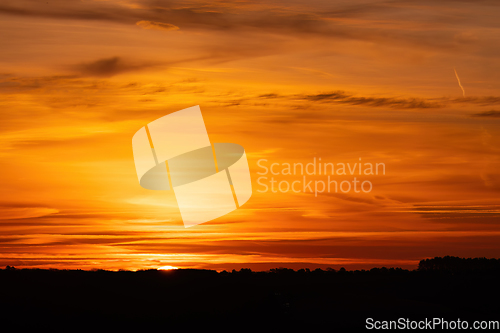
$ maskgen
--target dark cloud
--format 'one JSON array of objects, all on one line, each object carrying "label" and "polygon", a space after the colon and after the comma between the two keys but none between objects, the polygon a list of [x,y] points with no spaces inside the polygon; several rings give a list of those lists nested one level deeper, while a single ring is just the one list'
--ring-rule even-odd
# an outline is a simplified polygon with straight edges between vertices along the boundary
[{"label": "dark cloud", "polygon": [[115,3],[104,1],[76,1],[50,0],[50,2],[33,0],[4,0],[0,5],[0,13],[14,15],[37,17],[44,17],[60,19],[104,20],[113,21],[130,21],[130,16],[134,16],[135,11],[124,6],[121,6]]},{"label": "dark cloud", "polygon": [[424,99],[416,98],[369,97],[361,97],[349,95],[342,92],[336,92],[329,94],[310,95],[303,97],[309,101],[334,102],[355,105],[363,105],[375,107],[386,107],[406,109],[415,109],[438,108],[443,107],[442,104]]},{"label": "dark cloud", "polygon": [[263,99],[280,98],[280,97],[295,101],[329,103],[335,103],[366,106],[375,107],[385,107],[405,109],[416,109],[439,108],[443,107],[443,104],[433,100],[417,98],[376,97],[367,97],[359,96],[343,91],[334,91],[322,93],[284,96],[280,96],[276,94],[269,94],[259,95],[258,97]]},{"label": "dark cloud", "polygon": [[216,54],[208,54],[190,58],[175,59],[161,62],[155,61],[140,61],[127,59],[117,56],[85,62],[69,66],[70,70],[78,72],[81,76],[94,77],[109,77],[120,74],[135,71],[151,69],[164,69],[176,65],[196,62],[217,63],[222,61],[223,56]]},{"label": "dark cloud", "polygon": [[41,88],[50,85],[58,84],[62,82],[67,82],[76,78],[76,75],[58,75],[35,77],[21,77],[11,75],[7,76],[0,77],[0,92],[5,93],[17,93],[24,92]]},{"label": "dark cloud", "polygon": [[[55,18],[110,21],[126,24],[134,24],[141,22],[140,26],[150,29],[172,30],[181,27],[185,29],[209,29],[222,31],[235,30],[246,30],[270,32],[286,36],[319,35],[334,38],[377,41],[400,45],[412,45],[453,50],[460,48],[466,50],[471,48],[470,43],[482,42],[468,32],[457,32],[464,24],[484,26],[484,20],[488,19],[489,26],[497,23],[487,18],[471,15],[469,6],[479,5],[465,2],[452,13],[448,8],[429,1],[417,2],[412,1],[361,3],[350,3],[316,2],[306,9],[292,4],[288,6],[278,3],[214,2],[190,2],[150,0],[134,3],[103,1],[72,1],[54,0],[49,3],[33,0],[4,0],[0,6],[0,14]],[[450,24],[449,29],[429,29],[430,22],[438,26],[446,23]],[[349,19],[355,19],[361,22],[354,24]],[[489,2],[478,6],[489,6]],[[364,19],[367,24],[361,24]]]},{"label": "dark cloud", "polygon": [[444,107],[449,102],[445,98],[437,99],[408,98],[386,97],[374,97],[356,96],[355,94],[338,90],[338,91],[309,94],[281,95],[274,93],[261,94],[254,97],[245,97],[237,99],[226,100],[222,105],[227,107],[245,105],[259,106],[255,102],[259,100],[288,101],[294,102],[293,109],[302,109],[306,106],[310,106],[312,102],[319,103],[346,104],[373,107],[386,107],[400,109],[417,109],[440,108]]},{"label": "dark cloud", "polygon": [[311,101],[336,101],[351,97],[351,96],[347,94],[343,91],[333,91],[335,92],[322,93],[310,95],[306,95],[301,97],[300,98]]},{"label": "dark cloud", "polygon": [[144,29],[155,30],[159,30],[168,31],[177,30],[180,28],[172,24],[167,23],[157,22],[143,20],[141,21],[136,22],[136,25]]},{"label": "dark cloud", "polygon": [[267,94],[263,94],[258,96],[258,98],[265,99],[273,99],[281,97],[278,94],[274,93],[269,93]]},{"label": "dark cloud", "polygon": [[491,110],[491,111],[480,112],[478,113],[472,114],[472,116],[479,117],[497,118],[500,118],[500,111],[495,110]]},{"label": "dark cloud", "polygon": [[438,219],[439,223],[451,223],[458,227],[458,224],[465,224],[470,223],[470,219],[474,219],[474,223],[476,227],[481,224],[490,224],[497,225],[500,214],[500,207],[497,205],[469,206],[435,206],[419,205],[417,204],[413,210],[414,212],[419,214],[425,218]]},{"label": "dark cloud", "polygon": [[74,1],[53,0],[48,4],[42,1],[32,0],[5,0],[0,5],[0,13],[15,15],[64,19],[102,20],[134,24],[139,21],[148,22],[154,25],[180,26],[179,22],[191,27],[197,27],[221,29],[227,29],[241,27],[262,27],[267,24],[277,28],[284,28],[291,25],[303,30],[317,31],[319,24],[314,16],[302,14],[289,15],[281,11],[269,11],[265,12],[242,7],[238,8],[238,4],[232,5],[228,3],[219,5],[207,2],[201,2],[188,4],[178,1],[165,1],[149,0],[143,1],[134,6],[122,2],[100,1]]},{"label": "dark cloud", "polygon": [[[446,98],[446,97],[431,99],[405,97],[401,98],[397,97],[374,97],[358,96],[352,93],[338,90],[338,91],[327,92],[312,94],[284,95],[279,95],[275,93],[263,94],[257,96],[257,98],[266,100],[271,99],[282,99],[291,100],[295,102],[307,102],[330,103],[334,103],[356,105],[374,107],[387,107],[401,109],[417,109],[440,108],[453,104],[461,104],[465,103],[483,106],[496,105],[500,104],[500,96],[474,96],[454,99]],[[473,116],[494,117],[498,117],[499,111],[494,110],[481,113],[475,114]],[[251,100],[249,99],[239,99],[236,103],[232,102],[226,106],[243,104],[243,100]]]},{"label": "dark cloud", "polygon": [[34,203],[24,202],[0,202],[0,209],[19,208],[23,209],[40,208],[45,208],[49,209],[50,208],[42,204],[33,202]]},{"label": "dark cloud", "polygon": [[85,76],[102,77],[110,77],[119,74],[127,72],[140,70],[157,66],[157,64],[147,63],[139,63],[135,64],[125,61],[119,57],[113,57],[109,58],[100,59],[95,61],[78,64],[73,66],[73,69],[77,71],[81,74]]},{"label": "dark cloud", "polygon": [[470,97],[465,97],[457,99],[452,100],[452,102],[457,103],[466,103],[479,105],[483,106],[494,105],[500,104],[500,96],[474,96]]}]

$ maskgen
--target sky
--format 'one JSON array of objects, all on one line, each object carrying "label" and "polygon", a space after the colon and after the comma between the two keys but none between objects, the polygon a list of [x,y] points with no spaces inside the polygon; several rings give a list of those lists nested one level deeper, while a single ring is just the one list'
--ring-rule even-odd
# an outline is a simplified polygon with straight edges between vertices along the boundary
[{"label": "sky", "polygon": [[[33,268],[135,270],[167,266],[224,270],[247,268],[263,271],[274,267],[367,269],[382,266],[415,269],[421,259],[450,255],[465,257],[500,257],[500,5],[495,0],[394,1],[165,1],[161,0],[125,1],[2,0],[0,8],[0,267]],[[185,229],[173,191],[150,191],[139,186],[130,142],[135,132],[157,118],[199,104],[211,142],[233,142],[245,147],[254,193],[248,202],[228,215]],[[263,191],[273,176],[277,182],[311,181],[326,181],[328,175],[263,175],[262,165],[280,172],[286,164],[315,162],[326,163],[383,163],[385,174],[356,176],[373,184],[368,192]],[[352,181],[353,175],[334,174],[330,179]]]}]

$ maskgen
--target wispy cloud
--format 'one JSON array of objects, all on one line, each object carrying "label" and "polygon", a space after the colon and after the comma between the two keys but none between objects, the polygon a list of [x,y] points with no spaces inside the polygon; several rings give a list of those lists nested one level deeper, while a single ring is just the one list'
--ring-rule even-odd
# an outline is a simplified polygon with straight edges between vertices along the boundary
[{"label": "wispy cloud", "polygon": [[500,104],[500,96],[469,96],[471,97],[467,97],[449,100],[454,103],[473,104],[483,106],[496,105]]},{"label": "wispy cloud", "polygon": [[104,77],[108,77],[123,73],[140,70],[153,67],[158,66],[158,64],[146,63],[134,63],[126,61],[119,57],[111,57],[89,62],[78,64],[71,67],[82,75],[87,76]]},{"label": "wispy cloud", "polygon": [[[437,4],[429,1],[423,2],[416,6],[413,1],[403,1],[396,4],[390,2],[374,3],[359,2],[339,3],[318,2],[313,6],[304,6],[298,3],[284,6],[278,2],[260,3],[253,4],[242,2],[237,3],[196,1],[190,2],[150,0],[138,3],[134,2],[108,1],[71,1],[54,0],[47,3],[34,0],[6,0],[0,6],[0,14],[59,19],[73,19],[98,21],[108,21],[126,24],[137,24],[146,29],[175,30],[182,26],[185,29],[207,29],[221,31],[262,31],[285,35],[316,35],[330,38],[375,41],[379,43],[418,45],[425,48],[454,49],[462,47],[464,37],[456,38],[457,32],[452,29],[436,29],[439,25],[446,23],[458,29],[465,19],[467,24],[480,25],[469,15],[467,2],[463,1],[452,15]],[[468,48],[473,43],[482,42],[474,38],[466,38]],[[424,15],[424,8],[436,13],[431,17]],[[401,20],[403,16],[413,18],[410,20]],[[466,32],[457,36],[468,36],[471,34]],[[406,25],[408,29],[401,29],[401,25]],[[485,7],[492,3],[484,3]]]},{"label": "wispy cloud", "polygon": [[407,109],[416,109],[439,108],[444,106],[440,103],[419,98],[407,98],[385,97],[369,97],[357,96],[341,91],[335,91],[328,93],[322,93],[310,95],[297,96],[299,100],[301,99],[306,101],[321,102],[329,103],[330,102],[355,105],[364,105],[374,107],[385,107]]},{"label": "wispy cloud", "polygon": [[156,30],[169,31],[177,30],[180,28],[172,24],[167,23],[157,22],[143,20],[141,21],[136,22],[136,25],[144,29]]},{"label": "wispy cloud", "polygon": [[491,111],[486,111],[473,114],[472,115],[472,116],[479,117],[496,118],[500,118],[500,111],[494,110],[489,110]]},{"label": "wispy cloud", "polygon": [[[337,90],[338,91],[316,93],[312,94],[298,94],[288,95],[273,93],[262,94],[255,96],[242,98],[235,100],[228,100],[224,106],[235,106],[247,104],[255,105],[256,101],[260,100],[273,101],[291,101],[295,103],[301,103],[309,105],[313,102],[320,103],[345,104],[372,107],[386,107],[398,109],[418,109],[441,108],[445,106],[446,98],[438,99],[415,98],[409,97],[404,98],[400,97],[376,97],[360,96],[353,93]],[[295,105],[296,109],[300,105]]]}]

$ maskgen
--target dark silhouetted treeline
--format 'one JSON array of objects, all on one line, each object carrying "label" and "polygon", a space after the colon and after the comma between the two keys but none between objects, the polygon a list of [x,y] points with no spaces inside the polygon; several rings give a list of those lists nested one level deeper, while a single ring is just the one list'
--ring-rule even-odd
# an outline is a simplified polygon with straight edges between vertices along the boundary
[{"label": "dark silhouetted treeline", "polygon": [[446,256],[444,257],[437,257],[430,259],[421,260],[418,267],[418,271],[427,271],[448,272],[452,273],[471,272],[500,272],[500,259],[474,258],[462,258],[450,256]]},{"label": "dark silhouetted treeline", "polygon": [[500,275],[497,259],[463,259],[452,257],[422,260],[417,269],[411,271],[398,268],[374,268],[370,270],[320,269],[315,270],[278,268],[265,272],[254,272],[249,269],[218,272],[210,270],[183,269],[168,271],[149,270],[133,271],[104,271],[21,269],[10,267],[0,270],[0,298],[2,327],[8,332],[19,329],[66,328],[69,332],[80,329],[104,331],[160,329],[162,331],[202,329],[211,329],[236,331],[253,329],[262,331],[307,330],[318,329],[344,332],[364,329],[367,317],[383,320],[406,318],[413,320],[438,317],[450,320],[500,320]]}]

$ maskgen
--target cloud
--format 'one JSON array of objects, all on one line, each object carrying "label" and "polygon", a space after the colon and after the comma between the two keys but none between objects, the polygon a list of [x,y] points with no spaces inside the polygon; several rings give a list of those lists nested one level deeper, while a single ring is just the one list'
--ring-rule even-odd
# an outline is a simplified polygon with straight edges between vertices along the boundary
[{"label": "cloud", "polygon": [[418,109],[441,108],[450,102],[446,98],[434,99],[413,98],[411,97],[406,98],[388,97],[373,97],[357,96],[353,93],[337,90],[337,91],[308,94],[282,95],[271,93],[262,94],[252,97],[245,97],[237,99],[227,100],[222,105],[227,107],[232,106],[246,105],[259,106],[255,103],[257,100],[274,101],[290,101],[296,103],[292,108],[299,109],[310,106],[311,102],[320,103],[334,103],[373,107],[386,107],[400,109]]},{"label": "cloud", "polygon": [[[0,14],[34,17],[47,17],[55,19],[74,19],[115,22],[125,24],[136,24],[145,29],[174,30],[181,26],[185,29],[208,29],[222,31],[263,31],[285,36],[296,35],[315,35],[341,39],[364,40],[400,45],[416,45],[426,48],[454,49],[461,48],[466,51],[472,43],[478,42],[473,31],[457,32],[456,28],[483,26],[484,16],[480,20],[469,14],[472,5],[466,4],[452,16],[446,9],[431,2],[423,2],[419,4],[436,13],[430,17],[415,5],[413,1],[403,1],[397,5],[391,2],[374,3],[370,4],[363,1],[333,4],[317,2],[307,7],[297,4],[284,5],[279,2],[259,3],[239,2],[232,4],[228,2],[209,2],[197,1],[188,3],[177,1],[148,0],[138,3],[111,1],[73,1],[53,0],[49,3],[32,0],[4,0],[0,6]],[[430,22],[438,26],[444,23],[449,24],[450,29],[430,29]],[[170,23],[162,23],[167,17]],[[400,19],[412,16],[411,20]],[[478,5],[481,10],[488,10]]]},{"label": "cloud", "polygon": [[464,223],[471,223],[464,218],[468,218],[480,219],[474,223],[489,224],[496,224],[499,216],[500,216],[500,207],[497,205],[484,205],[478,206],[462,205],[452,206],[436,205],[416,204],[413,209],[416,213],[420,214],[425,218],[438,218],[440,223],[451,223],[455,224]]},{"label": "cloud", "polygon": [[405,109],[416,109],[439,108],[445,106],[441,103],[431,100],[419,98],[407,98],[385,97],[369,97],[357,96],[351,93],[338,90],[338,91],[310,94],[288,95],[289,96],[279,95],[272,93],[259,95],[258,98],[266,100],[284,98],[289,100],[307,102],[332,103],[336,103],[367,106],[374,107],[385,107]]},{"label": "cloud", "polygon": [[383,97],[360,97],[349,94],[343,91],[334,91],[334,92],[300,96],[299,98],[307,101],[322,102],[334,102],[355,105],[363,105],[375,107],[386,107],[408,109],[415,109],[438,108],[442,107],[442,104],[424,99],[418,98],[405,98]]},{"label": "cloud", "polygon": [[4,0],[0,5],[0,13],[10,15],[37,17],[47,17],[57,19],[77,19],[88,20],[125,21],[130,20],[130,16],[135,16],[134,10],[122,5],[121,6],[110,1],[76,1],[72,2],[63,0],[50,0],[50,2],[33,0]]},{"label": "cloud", "polygon": [[452,102],[457,103],[467,103],[485,106],[490,105],[495,105],[500,104],[500,96],[471,96],[473,97],[468,97],[460,98],[452,100]]},{"label": "cloud", "polygon": [[123,60],[122,58],[115,56],[115,57],[100,59],[95,61],[78,64],[73,66],[73,69],[77,71],[84,76],[103,77],[110,77],[119,74],[132,71],[136,71],[152,67],[157,66],[157,64],[147,63],[138,63],[134,64]]},{"label": "cloud", "polygon": [[0,207],[2,208],[2,213],[0,217],[0,220],[29,219],[48,216],[52,216],[60,211],[54,208],[44,206],[44,205],[16,203],[0,203]]},{"label": "cloud", "polygon": [[[271,93],[258,95],[255,99],[272,100],[282,99],[301,102],[334,103],[356,105],[374,107],[387,107],[401,109],[418,109],[441,108],[455,104],[474,104],[482,106],[495,105],[500,105],[500,96],[475,96],[452,99],[446,97],[429,99],[423,98],[401,97],[376,97],[358,96],[353,93],[337,90],[338,91],[325,92],[310,94],[282,95]],[[498,117],[499,111],[493,110],[476,114],[472,116],[494,117]],[[244,104],[244,101],[253,99],[247,98],[235,101],[231,101],[228,106]]]},{"label": "cloud", "polygon": [[481,117],[496,118],[500,118],[500,111],[494,110],[490,110],[492,111],[486,111],[473,114],[472,115],[472,116],[477,117]]},{"label": "cloud", "polygon": [[263,94],[258,96],[258,98],[265,99],[273,99],[281,97],[278,94],[274,93],[269,93],[267,94]]},{"label": "cloud", "polygon": [[69,66],[70,70],[78,72],[81,76],[92,77],[109,77],[120,74],[129,72],[138,71],[155,68],[167,68],[171,66],[182,64],[200,62],[207,62],[207,63],[220,61],[220,55],[214,54],[215,55],[209,54],[188,58],[184,57],[179,59],[163,61],[131,60],[116,56],[80,63],[75,65]]},{"label": "cloud", "polygon": [[74,79],[78,77],[74,75],[55,75],[36,77],[21,77],[12,75],[6,76],[0,76],[0,92],[5,93],[19,93],[33,90],[41,88],[47,86],[51,86],[63,84],[67,84]]},{"label": "cloud", "polygon": [[136,25],[144,29],[157,30],[170,31],[177,30],[180,28],[179,27],[172,24],[159,22],[149,21],[144,20],[136,22]]}]

